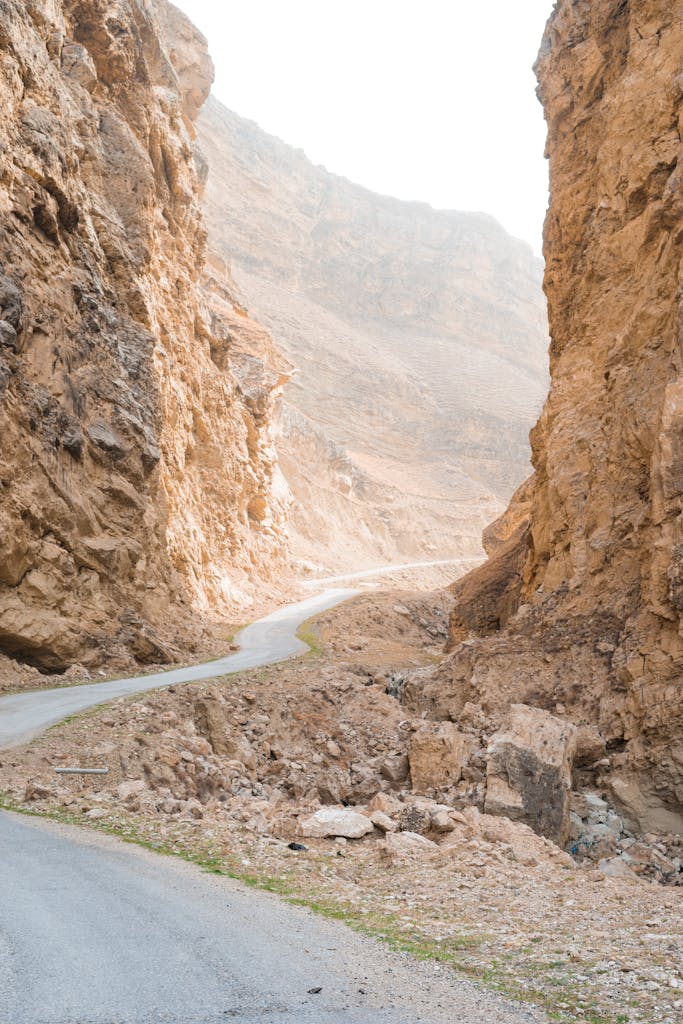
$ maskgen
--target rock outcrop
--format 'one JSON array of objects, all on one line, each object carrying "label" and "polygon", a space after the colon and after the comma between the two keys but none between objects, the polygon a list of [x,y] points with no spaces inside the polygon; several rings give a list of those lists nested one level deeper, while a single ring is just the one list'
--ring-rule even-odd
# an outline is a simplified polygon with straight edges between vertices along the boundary
[{"label": "rock outcrop", "polygon": [[526,244],[512,238],[487,215],[448,212],[380,196],[311,164],[304,155],[226,109],[212,96],[199,117],[199,136],[211,167],[205,197],[210,246],[223,258],[232,260],[234,275],[249,308],[266,324],[297,371],[286,392],[278,444],[284,471],[296,499],[292,512],[292,547],[302,558],[342,566],[479,554],[481,531],[528,473],[528,434],[547,387],[547,324],[540,285],[541,265]]},{"label": "rock outcrop", "polygon": [[563,846],[568,840],[570,828],[570,796],[572,781],[572,769],[576,745],[576,730],[574,726],[540,709],[512,704],[504,729],[491,736],[488,752],[485,813],[525,821],[536,831]]},{"label": "rock outcrop", "polygon": [[[167,661],[187,638],[192,615],[229,612],[250,577],[267,574],[282,563],[286,497],[279,484],[268,418],[281,380],[257,355],[246,370],[231,361],[232,331],[204,299],[200,284],[204,265],[205,235],[200,203],[205,168],[193,150],[194,120],[212,82],[212,67],[203,38],[164,0],[5,0],[0,6],[0,144],[2,151],[0,279],[0,652],[49,670],[63,670],[76,660],[89,667],[107,656],[146,661]],[[166,40],[169,31],[183,43],[174,49]]]},{"label": "rock outcrop", "polygon": [[[413,686],[408,698],[435,717],[459,721],[466,706],[480,708],[495,728],[513,702],[536,706],[597,729],[608,753],[581,769],[627,820],[645,830],[683,832],[683,446],[682,290],[683,224],[683,7],[679,0],[600,0],[591,4],[559,0],[547,28],[537,69],[548,126],[551,196],[545,231],[546,276],[551,332],[551,390],[532,440],[535,475],[528,507],[529,520],[516,537],[517,553],[508,552],[513,603],[507,604],[498,633],[492,616],[480,627],[471,611],[478,586],[487,587],[493,569],[488,565],[461,585],[470,603],[455,615],[455,649],[438,670]],[[470,623],[471,636],[459,644]]]},{"label": "rock outcrop", "polygon": [[467,763],[473,746],[472,738],[459,732],[455,726],[450,723],[425,723],[411,738],[409,750],[409,761],[412,790],[418,793],[443,788],[459,783],[463,768]]}]

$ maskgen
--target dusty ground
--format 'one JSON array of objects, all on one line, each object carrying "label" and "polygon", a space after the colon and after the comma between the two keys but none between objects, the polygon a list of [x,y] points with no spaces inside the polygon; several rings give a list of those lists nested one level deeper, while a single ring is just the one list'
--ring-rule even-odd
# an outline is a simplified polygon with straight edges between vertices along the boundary
[{"label": "dusty ground", "polygon": [[[607,877],[591,863],[576,864],[567,854],[522,825],[480,814],[461,786],[456,810],[410,792],[407,755],[411,733],[419,727],[393,695],[405,670],[437,656],[445,640],[449,599],[446,594],[368,593],[320,617],[307,632],[315,650],[300,660],[209,683],[179,687],[107,706],[60,726],[25,748],[0,755],[0,788],[10,803],[127,836],[265,886],[385,938],[393,947],[429,957],[548,1010],[551,1019],[571,1024],[671,1024],[683,1020],[683,892],[640,879]],[[302,821],[323,804],[391,817],[403,831],[385,836],[379,827],[360,840],[303,838]],[[109,775],[92,779],[55,775],[54,768],[71,764],[107,766]],[[290,841],[307,848],[290,850]]]}]

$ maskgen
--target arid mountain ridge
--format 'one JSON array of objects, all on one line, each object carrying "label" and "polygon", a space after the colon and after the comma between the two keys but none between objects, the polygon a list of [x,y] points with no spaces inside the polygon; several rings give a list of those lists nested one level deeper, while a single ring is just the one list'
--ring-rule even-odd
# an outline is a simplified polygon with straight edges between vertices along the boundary
[{"label": "arid mountain ridge", "polygon": [[378,195],[314,165],[299,151],[225,108],[212,95],[199,118],[199,143],[209,165],[204,203],[211,250],[228,262],[247,307],[266,325],[296,371],[284,394],[279,445],[283,467],[294,496],[292,542],[296,554],[340,566],[479,553],[481,531],[528,473],[528,434],[546,389],[547,322],[540,285],[542,266],[525,243],[513,239],[488,215],[443,211]]}]

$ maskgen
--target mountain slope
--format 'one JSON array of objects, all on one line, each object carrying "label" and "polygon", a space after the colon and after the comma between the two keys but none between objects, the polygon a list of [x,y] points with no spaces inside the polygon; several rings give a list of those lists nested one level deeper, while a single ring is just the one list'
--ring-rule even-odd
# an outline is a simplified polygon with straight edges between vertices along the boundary
[{"label": "mountain slope", "polygon": [[478,552],[480,531],[528,472],[528,434],[545,392],[546,321],[540,282],[542,267],[525,244],[512,238],[487,215],[436,211],[425,205],[381,197],[311,164],[304,155],[226,109],[211,96],[199,118],[199,142],[210,166],[205,201],[210,247],[232,263],[234,276],[247,304],[267,326],[298,372],[286,391],[280,449],[287,477],[296,499],[294,549],[340,565],[393,558]]}]

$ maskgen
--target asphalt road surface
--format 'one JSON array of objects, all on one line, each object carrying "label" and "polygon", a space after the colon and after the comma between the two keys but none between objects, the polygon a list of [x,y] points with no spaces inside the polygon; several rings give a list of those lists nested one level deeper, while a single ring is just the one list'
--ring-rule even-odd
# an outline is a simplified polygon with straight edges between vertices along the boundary
[{"label": "asphalt road surface", "polygon": [[240,650],[223,658],[202,664],[141,676],[68,687],[62,687],[8,696],[0,699],[0,750],[23,744],[52,725],[75,713],[116,698],[171,685],[208,679],[280,661],[308,650],[307,645],[297,638],[296,631],[309,617],[335,606],[358,592],[350,589],[328,589],[322,593],[279,610],[245,628],[236,637]]},{"label": "asphalt road surface", "polygon": [[0,812],[0,1024],[222,1024],[234,1020],[247,1024],[532,1024],[544,1018],[487,993],[431,963],[420,963],[390,951],[336,922],[326,921],[265,893],[255,892],[229,879],[205,874],[192,865],[137,848],[103,835]]},{"label": "asphalt road surface", "polygon": [[366,579],[407,571],[454,565],[463,565],[473,568],[485,561],[485,556],[470,556],[441,560],[387,565],[346,574],[300,581],[303,587],[314,587],[348,581]]}]

